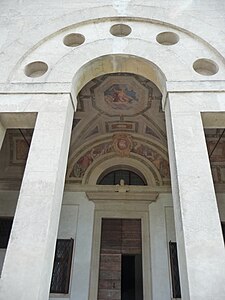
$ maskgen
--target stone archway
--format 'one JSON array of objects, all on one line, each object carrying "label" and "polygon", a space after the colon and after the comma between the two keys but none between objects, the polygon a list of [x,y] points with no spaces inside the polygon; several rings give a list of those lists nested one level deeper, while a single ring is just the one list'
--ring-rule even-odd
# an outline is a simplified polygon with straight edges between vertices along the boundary
[{"label": "stone archway", "polygon": [[[97,299],[98,279],[102,276],[99,272],[99,251],[101,236],[101,219],[111,215],[121,215],[121,219],[133,219],[137,216],[142,225],[141,235],[143,236],[142,244],[143,252],[139,250],[143,260],[143,281],[144,299],[151,299],[151,276],[149,234],[149,204],[157,199],[158,194],[164,190],[170,188],[169,178],[165,171],[168,170],[168,163],[164,114],[161,107],[162,94],[153,82],[144,77],[131,72],[138,67],[134,57],[115,56],[104,57],[102,63],[103,70],[110,61],[114,60],[119,69],[115,68],[116,72],[108,73],[110,69],[106,73],[91,80],[82,88],[77,98],[78,102],[71,142],[70,153],[67,176],[67,186],[77,185],[76,190],[81,189],[85,191],[89,199],[95,203],[95,218],[91,262],[91,280],[89,294],[89,299]],[[147,186],[119,186],[115,185],[105,186],[97,184],[97,180],[102,173],[110,168],[127,168],[131,170],[138,170],[147,180]],[[138,72],[146,72],[155,82],[164,77],[154,65],[147,67],[148,62],[144,61],[144,67],[139,66]],[[83,74],[92,77],[91,69],[96,72],[99,61],[93,61]],[[117,97],[119,89],[123,89],[123,98]],[[125,70],[129,70],[129,72],[123,72],[123,64]],[[98,216],[100,210],[102,213],[99,219]],[[138,63],[143,61],[138,57]],[[74,262],[78,261],[78,256]]]},{"label": "stone archway", "polygon": [[[96,76],[112,72],[131,72],[145,76],[155,82],[161,90],[165,101],[167,91],[204,91],[204,75],[213,75],[207,78],[207,87],[210,92],[214,85],[213,80],[222,80],[224,75],[224,61],[220,54],[201,39],[174,26],[157,22],[125,18],[114,18],[95,22],[91,21],[66,28],[46,38],[29,50],[18,62],[8,78],[8,82],[10,86],[10,93],[17,95],[7,95],[11,99],[19,98],[26,103],[24,92],[31,98],[33,93],[48,94],[71,94],[75,108],[77,94],[86,82]],[[67,35],[72,33],[74,29],[84,33],[87,43],[78,46],[74,49],[67,43],[62,44]],[[111,26],[118,25],[118,21],[124,23],[132,28],[132,34],[122,38],[109,35]],[[166,29],[173,33],[179,35],[181,41],[168,46],[168,39],[164,44],[160,40],[157,34],[162,34]],[[29,106],[36,112],[41,107],[40,102]],[[91,41],[92,25],[97,28],[104,26],[104,30],[95,30]],[[9,94],[8,84],[3,87],[3,93]],[[203,53],[207,57],[196,60]],[[202,276],[198,274],[202,283],[206,282]],[[171,120],[168,108],[168,125]],[[149,31],[155,28],[152,32],[151,39],[149,37]],[[171,153],[175,154],[175,148],[171,147]],[[182,269],[186,269],[186,260]],[[52,48],[58,51],[47,51]],[[180,246],[184,258],[185,253]],[[133,69],[130,69],[131,60]],[[190,255],[191,262],[194,256]],[[201,263],[204,267],[204,258]],[[182,245],[183,235],[180,239]],[[185,288],[185,275],[183,280]],[[202,97],[197,95],[197,100]],[[217,84],[216,90],[220,89]],[[175,139],[172,135],[171,141]],[[145,30],[147,25],[149,30]],[[13,112],[17,109],[13,107]],[[46,289],[42,293],[46,293]]]}]

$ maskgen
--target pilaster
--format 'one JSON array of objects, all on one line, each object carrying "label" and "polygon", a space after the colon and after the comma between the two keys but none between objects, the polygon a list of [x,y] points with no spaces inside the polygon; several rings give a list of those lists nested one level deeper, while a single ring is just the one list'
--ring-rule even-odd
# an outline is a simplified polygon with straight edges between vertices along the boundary
[{"label": "pilaster", "polygon": [[[69,95],[61,97],[61,101],[59,98],[45,95],[46,101],[43,100],[39,105],[37,117],[31,144],[25,170],[10,238],[3,268],[0,284],[2,299],[14,300],[17,299],[26,300],[30,299],[37,300],[47,300],[49,297],[49,291],[59,219],[63,192],[70,138],[73,116],[73,109]],[[34,108],[34,104],[30,103],[30,109]]]},{"label": "pilaster", "polygon": [[[209,161],[201,116],[200,108],[207,110],[207,103],[210,110],[213,102],[202,101],[204,95],[197,95],[196,100],[202,96],[201,100],[195,102],[189,99],[195,94],[181,94],[179,98],[179,94],[170,94],[168,98],[165,110],[166,116],[167,131],[173,198],[177,241],[182,293],[182,300],[195,299],[201,300],[222,299],[225,293],[225,260],[224,245],[214,188]],[[217,103],[217,110],[223,108]],[[205,105],[198,105],[201,102]]]}]

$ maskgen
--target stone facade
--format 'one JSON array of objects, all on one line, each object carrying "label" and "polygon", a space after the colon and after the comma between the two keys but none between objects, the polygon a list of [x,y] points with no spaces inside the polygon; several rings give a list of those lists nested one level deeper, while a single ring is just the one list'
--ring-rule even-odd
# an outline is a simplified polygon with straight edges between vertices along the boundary
[{"label": "stone facade", "polygon": [[[0,63],[1,67],[0,86],[0,219],[14,217],[8,245],[0,249],[0,300],[45,300],[49,299],[94,300],[106,300],[121,299],[121,261],[123,253],[131,255],[134,246],[137,255],[142,253],[143,300],[165,300],[174,299],[169,242],[177,242],[181,292],[182,299],[215,300],[223,299],[225,292],[225,255],[221,223],[225,222],[225,66],[224,1],[193,1],[189,0],[159,1],[116,0],[112,1],[22,1],[10,0],[1,2],[0,21]],[[70,263],[68,289],[66,293],[50,293],[50,287],[57,239],[74,239],[73,251]],[[129,246],[119,248],[115,258],[110,251],[106,253],[109,257],[102,257],[102,220],[128,222],[125,230],[116,232],[116,240],[124,234],[123,242]],[[106,175],[117,170],[123,170],[135,173],[146,185],[129,185],[121,178],[118,184],[98,185],[99,181]],[[110,276],[115,273],[116,281],[107,281],[104,276]],[[134,222],[142,225],[137,231],[131,231]],[[113,237],[115,230],[109,229]]]}]

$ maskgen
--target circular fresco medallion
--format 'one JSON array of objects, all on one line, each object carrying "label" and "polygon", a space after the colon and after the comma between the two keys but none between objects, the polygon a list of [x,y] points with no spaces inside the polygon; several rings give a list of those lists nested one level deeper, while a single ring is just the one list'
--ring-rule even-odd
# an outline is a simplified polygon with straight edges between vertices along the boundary
[{"label": "circular fresco medallion", "polygon": [[132,141],[132,137],[130,135],[124,134],[117,134],[113,136],[113,145],[115,152],[121,156],[129,156],[130,152],[132,148],[133,143]]}]

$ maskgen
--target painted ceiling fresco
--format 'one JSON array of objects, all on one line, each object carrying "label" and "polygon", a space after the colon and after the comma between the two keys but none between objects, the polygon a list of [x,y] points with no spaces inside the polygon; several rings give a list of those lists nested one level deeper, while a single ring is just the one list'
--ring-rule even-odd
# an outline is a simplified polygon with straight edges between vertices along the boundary
[{"label": "painted ceiling fresco", "polygon": [[91,98],[93,106],[100,112],[108,116],[115,116],[119,115],[128,116],[136,116],[151,107],[152,100],[154,99],[153,94],[153,87],[146,83],[145,85],[141,83],[140,77],[133,78],[132,76],[126,74],[122,76],[114,75],[101,78],[99,80],[91,89]]},{"label": "painted ceiling fresco", "polygon": [[[88,168],[101,157],[110,153],[115,156],[128,157],[134,154],[137,160],[143,158],[156,168],[165,182],[169,183],[169,175],[168,158],[166,148],[166,140],[165,121],[164,114],[161,107],[161,93],[153,83],[142,77],[127,73],[122,73],[118,74],[111,74],[102,76],[95,79],[90,82],[83,88],[78,96],[78,110],[75,115],[75,119],[70,150],[68,174],[67,179],[80,183]],[[162,145],[158,153],[153,141],[158,145]],[[101,142],[95,142],[100,138]]]},{"label": "painted ceiling fresco", "polygon": [[[161,107],[161,94],[157,87],[151,82],[144,78],[133,74],[123,73],[106,75],[96,78],[88,83],[81,91],[78,96],[78,107],[74,117],[69,157],[68,162],[67,181],[73,183],[81,183],[88,169],[97,162],[100,158],[106,159],[108,155],[115,157],[135,157],[135,159],[144,162],[151,172],[160,174],[160,184],[166,185],[170,185],[170,180],[165,123],[165,117]],[[23,129],[22,132],[18,129],[9,129],[7,132],[0,155],[0,180],[6,179],[9,180],[22,177],[28,153],[33,131],[29,129]],[[225,184],[225,132],[217,145],[217,143],[223,131],[220,129],[207,129],[205,131],[208,150],[209,154],[213,151],[210,157],[212,171],[214,182],[218,184]],[[216,144],[216,149],[213,150]]]},{"label": "painted ceiling fresco", "polygon": [[[78,111],[75,115],[74,127],[72,136],[67,179],[76,182],[81,182],[84,175],[88,168],[93,164],[101,157],[110,153],[116,156],[121,156],[128,157],[135,154],[137,159],[145,158],[149,163],[148,168],[152,163],[160,174],[162,184],[169,185],[170,181],[165,122],[165,116],[161,106],[161,94],[157,87],[151,82],[144,78],[133,74],[120,73],[105,75],[97,78],[88,83],[81,91],[78,97]],[[225,133],[218,146],[211,157],[211,163],[212,171],[215,183],[225,183]],[[221,130],[206,130],[206,137],[209,153],[216,143],[221,133]],[[100,137],[102,137],[102,142],[94,143]],[[156,144],[161,146],[155,149]]]},{"label": "painted ceiling fresco", "polygon": [[75,115],[74,126],[72,137],[72,144],[77,146],[86,140],[104,134],[109,134],[119,132],[125,132],[136,133],[154,138],[166,145],[165,119],[161,107],[161,94],[157,87],[151,82],[140,76],[124,73],[112,74],[102,76],[95,79],[88,83],[81,91],[78,96],[78,107]]}]

